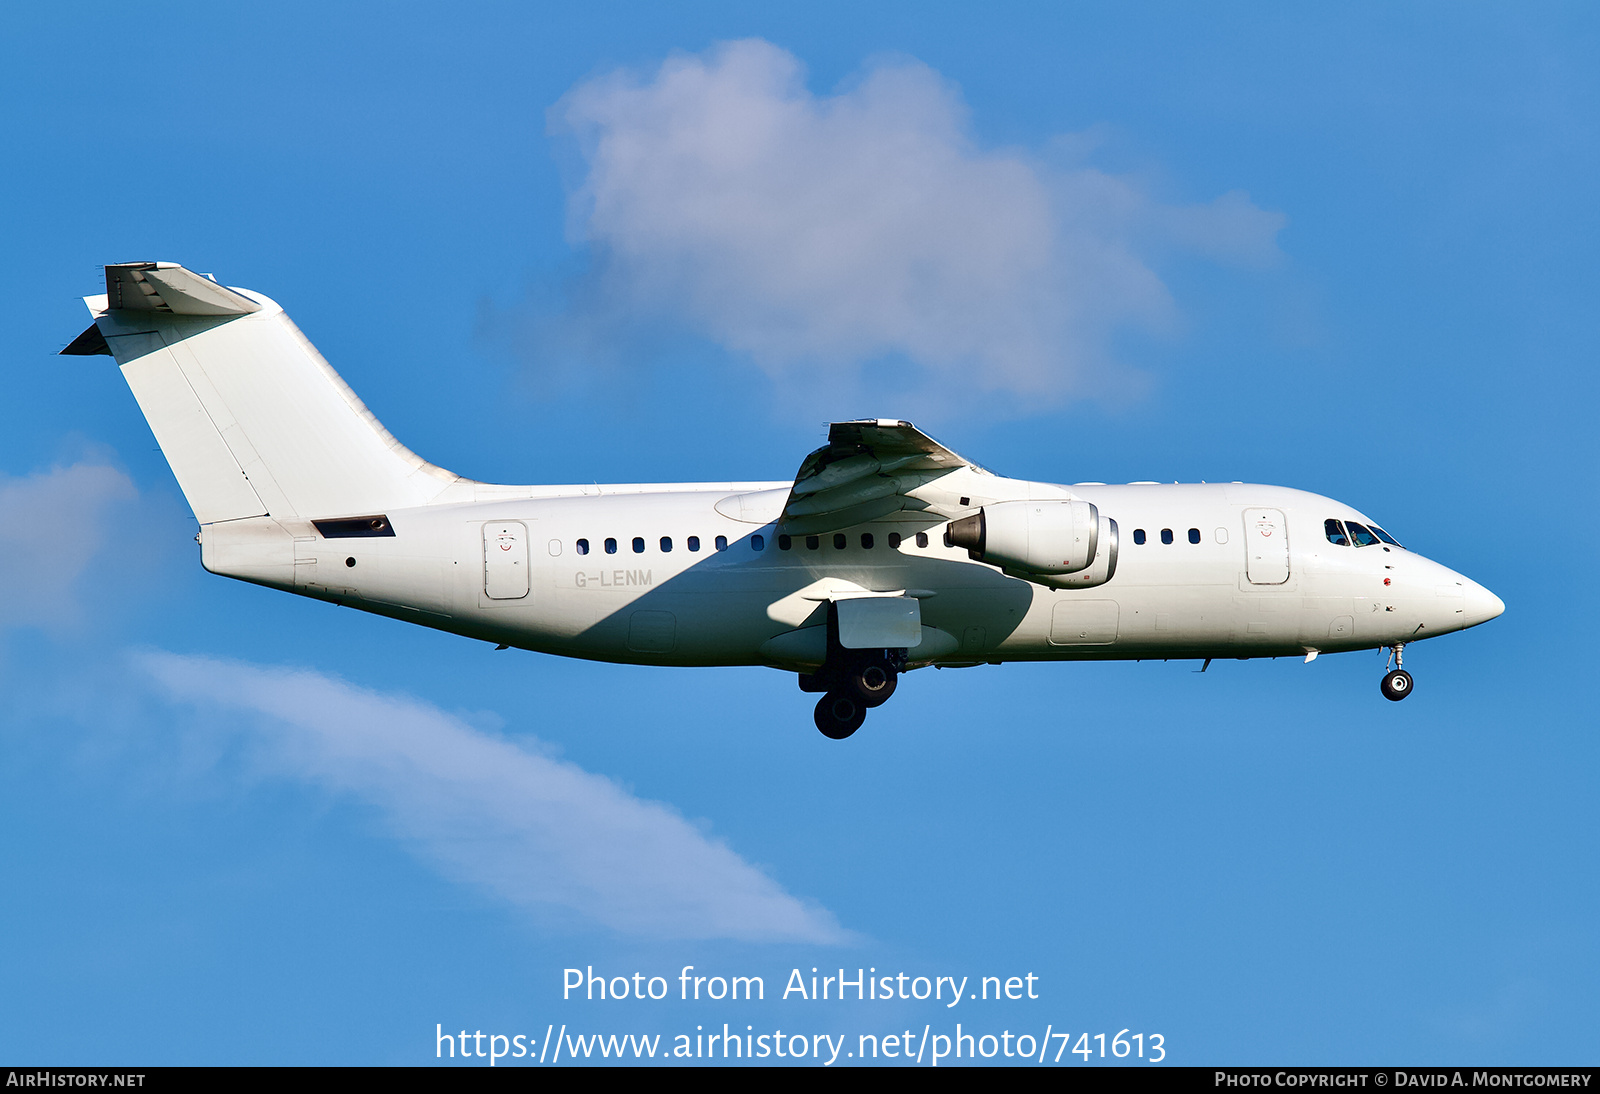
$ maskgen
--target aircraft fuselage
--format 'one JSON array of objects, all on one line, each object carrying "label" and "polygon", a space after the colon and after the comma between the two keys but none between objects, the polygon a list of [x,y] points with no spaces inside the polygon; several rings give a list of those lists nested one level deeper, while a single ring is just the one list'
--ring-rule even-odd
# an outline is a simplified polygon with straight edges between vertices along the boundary
[{"label": "aircraft fuselage", "polygon": [[[1485,588],[1435,562],[1400,547],[1332,543],[1324,531],[1327,519],[1367,521],[1349,506],[1302,490],[1244,484],[1077,485],[1070,489],[1118,523],[1116,570],[1109,581],[1096,587],[1055,589],[1011,576],[945,541],[945,521],[890,519],[818,536],[781,536],[773,524],[733,519],[717,508],[731,497],[788,492],[789,483],[724,483],[671,487],[591,487],[556,496],[438,505],[388,512],[393,535],[327,538],[308,523],[278,532],[243,521],[205,527],[204,564],[219,573],[510,646],[575,657],[640,664],[811,666],[819,659],[772,642],[798,629],[822,626],[830,593],[908,591],[919,600],[926,647],[909,649],[910,664],[1054,660],[1295,656],[1391,646],[1462,629],[1498,615],[1503,606]],[[1253,573],[1248,550],[1261,510],[1280,522],[1284,557]],[[497,589],[495,565],[512,575]]]}]

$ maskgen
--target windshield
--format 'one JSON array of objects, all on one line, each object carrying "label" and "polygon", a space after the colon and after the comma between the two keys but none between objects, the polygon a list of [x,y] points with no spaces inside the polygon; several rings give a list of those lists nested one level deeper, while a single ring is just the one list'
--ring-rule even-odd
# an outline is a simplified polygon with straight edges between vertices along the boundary
[{"label": "windshield", "polygon": [[1353,541],[1359,546],[1375,545],[1380,542],[1378,538],[1362,524],[1351,521],[1345,524]]}]

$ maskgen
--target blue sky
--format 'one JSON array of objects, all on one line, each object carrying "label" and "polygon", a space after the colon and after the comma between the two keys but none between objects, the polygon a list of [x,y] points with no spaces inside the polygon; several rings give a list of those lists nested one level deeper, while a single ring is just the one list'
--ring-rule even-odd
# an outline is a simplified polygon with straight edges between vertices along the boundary
[{"label": "blue sky", "polygon": [[[63,7],[10,15],[4,39],[0,240],[13,272],[0,429],[0,847],[0,1058],[27,1063],[415,1063],[433,1059],[435,1029],[676,1033],[721,1023],[854,1035],[961,1019],[935,1004],[562,1002],[561,969],[764,975],[771,996],[795,967],[1039,977],[1042,998],[966,1012],[982,1030],[1159,1031],[1179,1063],[1592,1063],[1600,1024],[1593,661],[1597,182],[1597,18],[1586,6],[1359,5],[1325,13],[1262,5],[808,5],[342,6]],[[820,738],[791,679],[767,670],[666,670],[576,663],[488,646],[207,576],[198,565],[187,506],[109,359],[52,356],[83,327],[102,262],[172,260],[274,296],[397,437],[433,462],[478,479],[513,482],[777,479],[791,475],[831,419],[902,415],[997,472],[1052,481],[1256,480],[1325,492],[1370,513],[1410,546],[1483,582],[1509,606],[1493,624],[1407,650],[1418,694],[1386,704],[1374,653],[1280,662],[1009,666],[914,674],[845,748]]]}]

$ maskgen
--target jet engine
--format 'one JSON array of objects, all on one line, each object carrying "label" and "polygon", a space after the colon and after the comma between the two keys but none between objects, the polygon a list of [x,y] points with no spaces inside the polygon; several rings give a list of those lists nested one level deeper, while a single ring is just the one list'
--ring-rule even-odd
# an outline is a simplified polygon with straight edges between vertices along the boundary
[{"label": "jet engine", "polygon": [[1109,582],[1116,572],[1119,544],[1118,524],[1114,519],[1101,515],[1099,541],[1095,559],[1089,567],[1069,574],[1055,575],[1039,575],[1012,569],[1004,571],[1010,576],[1022,578],[1050,588],[1092,588]]},{"label": "jet engine", "polygon": [[970,558],[1028,574],[1053,575],[1070,574],[1087,568],[1094,562],[1100,538],[1101,518],[1095,505],[1079,500],[1007,501],[984,506],[976,514],[951,522],[947,534],[949,544],[967,548]]}]

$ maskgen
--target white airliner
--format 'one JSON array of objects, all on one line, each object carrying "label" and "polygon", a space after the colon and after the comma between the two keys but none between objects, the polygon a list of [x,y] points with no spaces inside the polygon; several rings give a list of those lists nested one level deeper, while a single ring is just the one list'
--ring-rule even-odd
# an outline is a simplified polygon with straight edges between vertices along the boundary
[{"label": "white airliner", "polygon": [[902,670],[1011,661],[1280,657],[1388,647],[1393,668],[1382,678],[1382,695],[1398,701],[1413,688],[1400,660],[1404,644],[1477,625],[1503,613],[1503,602],[1476,582],[1406,549],[1367,516],[1342,503],[1300,490],[1252,484],[1051,484],[1000,477],[957,455],[901,420],[837,422],[791,482],[515,487],[467,480],[420,459],[389,434],[272,300],[163,262],[106,266],[106,295],[85,298],[95,321],[63,353],[114,355],[200,525],[201,561],[208,571],[516,648],[606,661],[662,665],[764,665],[797,673],[801,690],[821,693],[814,720],[827,737],[846,738],[894,691]]}]

